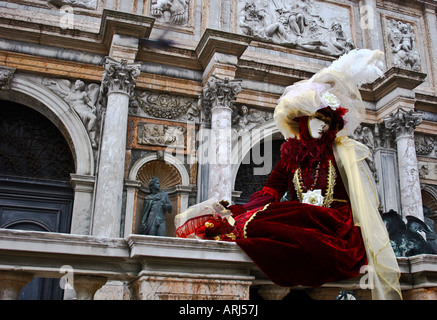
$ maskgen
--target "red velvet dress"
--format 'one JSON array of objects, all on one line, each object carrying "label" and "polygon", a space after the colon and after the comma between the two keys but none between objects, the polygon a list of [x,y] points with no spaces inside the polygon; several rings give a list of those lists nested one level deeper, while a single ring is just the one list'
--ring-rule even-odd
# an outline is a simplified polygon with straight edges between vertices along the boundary
[{"label": "red velvet dress", "polygon": [[[339,281],[358,276],[360,267],[366,263],[366,254],[359,227],[354,226],[350,202],[336,165],[332,149],[332,143],[336,134],[328,131],[322,138],[317,140],[310,137],[305,126],[302,126],[300,139],[289,139],[281,146],[281,159],[273,170],[263,189],[253,194],[249,202],[244,205],[229,206],[235,220],[234,228],[206,229],[202,226],[196,234],[204,238],[211,238],[235,241],[264,273],[273,282],[281,286],[291,286],[300,285],[316,287],[328,282]],[[293,179],[295,171],[299,166],[302,173],[300,181],[304,188],[304,192],[311,187],[322,190],[324,196],[328,185],[329,160],[334,166],[337,174],[332,202],[329,208],[301,203],[298,200]],[[290,201],[280,201],[286,191],[289,191]],[[307,124],[306,120],[301,122]]]}]

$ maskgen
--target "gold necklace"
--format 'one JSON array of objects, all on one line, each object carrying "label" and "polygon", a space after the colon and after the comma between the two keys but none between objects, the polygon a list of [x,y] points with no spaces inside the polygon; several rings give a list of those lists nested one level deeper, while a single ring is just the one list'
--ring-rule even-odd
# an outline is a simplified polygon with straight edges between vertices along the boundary
[{"label": "gold necklace", "polygon": [[[336,177],[337,177],[336,173],[335,168],[331,160],[329,160],[328,176],[327,179],[328,185],[326,191],[325,196],[320,196],[323,198],[323,202],[322,206],[328,209],[333,201],[334,187],[336,182]],[[299,165],[294,174],[293,181],[297,196],[298,200],[302,203],[304,199],[304,187],[302,179],[301,167],[300,169]],[[309,192],[313,193],[312,187],[306,194]],[[315,186],[315,182],[313,185]]]}]

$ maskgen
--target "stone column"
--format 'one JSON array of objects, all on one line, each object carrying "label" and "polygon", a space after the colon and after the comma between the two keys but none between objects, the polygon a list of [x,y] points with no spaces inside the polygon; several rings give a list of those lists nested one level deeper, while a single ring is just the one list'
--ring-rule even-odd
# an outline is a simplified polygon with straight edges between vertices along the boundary
[{"label": "stone column", "polygon": [[106,114],[104,122],[99,162],[96,185],[96,191],[94,213],[92,231],[92,235],[108,237],[120,237],[121,213],[125,160],[127,123],[128,115],[129,98],[136,84],[136,80],[140,73],[141,67],[141,63],[128,63],[125,59],[120,62],[110,58],[107,58],[104,65],[105,69],[102,81],[102,90],[107,93],[107,101]]},{"label": "stone column", "polygon": [[229,80],[229,78],[221,79],[212,75],[203,91],[203,102],[211,112],[211,122],[210,143],[208,151],[209,170],[208,193],[208,198],[216,198],[219,200],[226,200],[231,202],[232,198],[232,176],[231,153],[231,136],[232,114],[232,105],[238,93],[241,92],[241,81],[237,80]]},{"label": "stone column", "polygon": [[26,285],[31,282],[34,276],[31,273],[15,271],[0,271],[0,300],[17,300],[20,290]]},{"label": "stone column", "polygon": [[414,130],[422,121],[421,114],[412,110],[406,111],[401,108],[395,112],[390,114],[390,116],[384,119],[386,127],[394,131],[396,138],[399,176],[401,205],[403,217],[410,216],[414,216],[424,221],[423,213],[421,192],[414,136]]},{"label": "stone column", "polygon": [[265,300],[281,300],[285,298],[290,292],[290,288],[288,287],[281,287],[277,285],[273,284],[269,284],[271,285],[262,285],[258,290],[258,294]]},{"label": "stone column", "polygon": [[94,296],[97,290],[99,290],[107,281],[107,277],[95,276],[79,275],[74,277],[74,289],[76,293],[76,300],[94,300]]}]

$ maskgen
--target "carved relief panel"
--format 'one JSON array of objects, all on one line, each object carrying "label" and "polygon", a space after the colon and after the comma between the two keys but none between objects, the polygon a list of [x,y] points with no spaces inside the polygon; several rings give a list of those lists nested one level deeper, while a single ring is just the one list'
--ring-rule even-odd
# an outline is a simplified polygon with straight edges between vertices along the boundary
[{"label": "carved relief panel", "polygon": [[143,0],[143,9],[142,15],[149,16],[156,18],[156,24],[163,25],[167,28],[187,33],[194,33],[196,0]]},{"label": "carved relief panel", "polygon": [[384,27],[386,52],[387,56],[387,64],[388,68],[393,67],[416,71],[421,71],[421,60],[418,48],[418,40],[416,35],[417,31],[417,27],[413,22],[409,22],[389,17],[385,17],[383,21]]},{"label": "carved relief panel", "polygon": [[189,4],[189,0],[151,0],[151,15],[156,18],[159,22],[164,23],[170,23],[170,24],[186,26],[188,24]]},{"label": "carved relief panel", "polygon": [[174,126],[166,124],[162,124],[139,122],[138,129],[138,136],[137,140],[138,144],[156,146],[171,146],[177,148],[185,149],[186,145],[186,128],[183,126]]},{"label": "carved relief panel", "polygon": [[69,6],[87,9],[94,10],[96,10],[98,5],[98,0],[48,0],[48,3],[52,4],[59,7],[65,6]]},{"label": "carved relief panel", "polygon": [[100,122],[102,117],[103,107],[99,100],[100,89],[100,85],[96,83],[85,84],[82,80],[78,79],[73,82],[67,79],[43,78],[42,83],[65,100],[68,104],[78,115],[82,121],[89,135],[93,149],[97,149],[98,146]]},{"label": "carved relief panel", "polygon": [[143,118],[139,117],[129,116],[128,125],[128,132],[127,147],[129,148],[143,150],[151,150],[155,151],[162,150],[171,153],[175,153],[186,154],[195,152],[196,132],[197,126],[192,122],[187,123]]},{"label": "carved relief panel", "polygon": [[187,121],[199,122],[201,110],[198,103],[197,99],[180,96],[172,95],[165,93],[160,93],[145,91],[135,91],[134,97],[130,100],[129,112],[130,114],[145,117],[159,118],[168,120]]},{"label": "carved relief panel", "polygon": [[304,50],[335,56],[342,55],[355,47],[352,37],[352,29],[351,24],[352,18],[351,7],[341,6],[313,0],[277,0],[273,1],[253,0],[238,0],[237,32],[254,37],[260,40],[282,44]]}]

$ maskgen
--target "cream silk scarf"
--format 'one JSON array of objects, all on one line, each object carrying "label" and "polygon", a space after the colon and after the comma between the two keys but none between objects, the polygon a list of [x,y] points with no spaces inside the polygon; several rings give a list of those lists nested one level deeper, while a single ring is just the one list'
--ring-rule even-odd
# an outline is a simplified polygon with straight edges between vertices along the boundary
[{"label": "cream silk scarf", "polygon": [[368,272],[368,285],[371,289],[373,299],[377,300],[402,299],[399,281],[400,276],[400,272],[394,252],[391,246],[387,230],[378,210],[378,197],[373,178],[370,174],[368,167],[364,160],[369,154],[369,149],[364,145],[352,139],[343,136],[336,139],[334,146],[334,152],[337,164],[351,202],[354,221],[355,225],[360,227],[366,250],[368,265],[366,272]]}]

